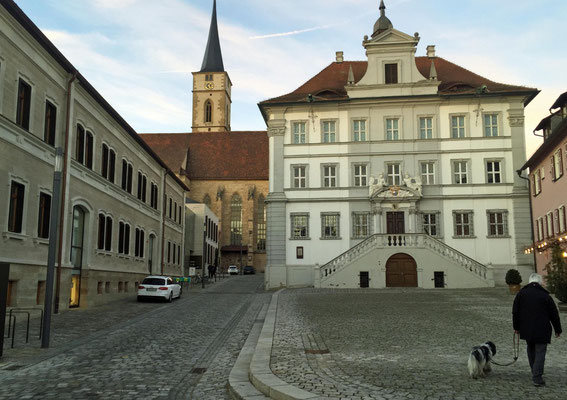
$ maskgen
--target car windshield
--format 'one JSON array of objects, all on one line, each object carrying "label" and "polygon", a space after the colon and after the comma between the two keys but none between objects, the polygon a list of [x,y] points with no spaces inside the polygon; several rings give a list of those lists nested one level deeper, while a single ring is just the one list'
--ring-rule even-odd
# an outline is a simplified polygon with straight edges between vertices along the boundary
[{"label": "car windshield", "polygon": [[151,285],[163,285],[165,284],[165,280],[162,278],[145,278],[142,283],[142,284]]}]

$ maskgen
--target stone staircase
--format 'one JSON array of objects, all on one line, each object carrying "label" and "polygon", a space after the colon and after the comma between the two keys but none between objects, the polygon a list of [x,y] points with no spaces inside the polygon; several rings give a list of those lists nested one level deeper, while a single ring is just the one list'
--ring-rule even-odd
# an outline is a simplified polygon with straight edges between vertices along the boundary
[{"label": "stone staircase", "polygon": [[335,274],[345,269],[350,265],[366,255],[370,252],[377,249],[394,249],[411,254],[412,249],[424,249],[433,252],[447,260],[454,266],[474,275],[487,282],[487,286],[492,280],[492,270],[486,266],[469,257],[441,241],[426,234],[407,233],[409,234],[374,234],[327,263],[319,267],[319,277],[320,287]]}]

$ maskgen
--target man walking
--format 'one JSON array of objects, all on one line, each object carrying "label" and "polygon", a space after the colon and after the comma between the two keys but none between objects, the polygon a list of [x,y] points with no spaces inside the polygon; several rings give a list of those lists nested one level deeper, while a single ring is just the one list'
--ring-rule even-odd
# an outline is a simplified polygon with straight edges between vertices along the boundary
[{"label": "man walking", "polygon": [[520,334],[520,338],[526,340],[528,360],[532,371],[532,377],[534,385],[538,387],[546,384],[543,378],[545,358],[547,346],[551,341],[552,329],[552,325],[555,332],[555,337],[559,338],[562,331],[559,314],[555,303],[548,291],[541,286],[542,278],[540,274],[534,273],[529,276],[529,284],[522,288],[515,298],[513,306],[513,327],[516,332]]}]

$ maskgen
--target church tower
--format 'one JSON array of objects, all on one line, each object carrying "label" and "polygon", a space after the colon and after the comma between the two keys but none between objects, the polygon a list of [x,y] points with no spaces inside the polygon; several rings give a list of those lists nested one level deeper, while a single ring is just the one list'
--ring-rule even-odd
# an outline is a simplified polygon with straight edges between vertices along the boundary
[{"label": "church tower", "polygon": [[232,84],[227,72],[225,72],[223,63],[218,31],[216,11],[216,0],[214,0],[209,36],[201,70],[193,73],[193,105],[192,132],[230,131],[231,97],[231,88]]}]

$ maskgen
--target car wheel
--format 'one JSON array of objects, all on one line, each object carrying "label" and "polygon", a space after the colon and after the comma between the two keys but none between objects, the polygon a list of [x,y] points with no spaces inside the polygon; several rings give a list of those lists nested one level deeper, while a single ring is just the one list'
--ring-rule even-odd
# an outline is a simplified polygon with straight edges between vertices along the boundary
[{"label": "car wheel", "polygon": [[172,292],[170,292],[168,300],[169,304],[170,303],[172,302],[173,296]]}]

